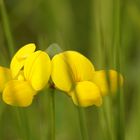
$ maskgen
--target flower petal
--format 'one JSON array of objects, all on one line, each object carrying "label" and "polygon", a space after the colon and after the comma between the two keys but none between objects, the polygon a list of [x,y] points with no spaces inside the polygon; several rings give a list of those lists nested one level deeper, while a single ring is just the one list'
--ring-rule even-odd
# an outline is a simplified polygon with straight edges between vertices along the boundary
[{"label": "flower petal", "polygon": [[0,66],[0,92],[2,92],[4,88],[6,83],[10,80],[12,79],[11,73],[10,69],[3,67]]},{"label": "flower petal", "polygon": [[92,81],[100,88],[101,92],[101,93],[103,96],[108,94],[109,92],[114,93],[116,92],[119,87],[123,85],[123,76],[116,71],[114,70],[104,71],[106,70],[98,70],[100,71],[96,71],[94,74],[93,79]]},{"label": "flower petal", "polygon": [[85,107],[93,105],[100,106],[102,103],[102,98],[100,92],[100,88],[99,90],[98,86],[93,83],[88,81],[83,81],[85,82],[78,82],[75,88],[76,89],[72,91],[71,94],[73,96],[71,96],[74,103],[75,104],[80,106]]},{"label": "flower petal", "polygon": [[70,91],[72,86],[74,83],[73,79],[72,78],[71,72],[62,56],[63,55],[55,55],[52,60],[52,72],[51,76],[54,83],[57,88],[63,91],[68,92]]},{"label": "flower petal", "polygon": [[32,86],[35,90],[40,90],[45,87],[50,77],[51,71],[51,62],[49,57],[48,54],[42,51],[37,51],[35,52],[28,57],[25,63],[24,67],[24,71],[25,79],[30,81],[30,82]]},{"label": "flower petal", "polygon": [[12,80],[7,83],[3,92],[2,99],[3,97],[4,102],[10,105],[24,107],[28,106],[32,103],[33,97],[34,96],[36,91],[35,91],[27,81]]},{"label": "flower petal", "polygon": [[62,53],[61,53],[54,56],[52,60],[52,79],[54,83],[57,88],[66,92],[69,92],[74,84],[77,82],[87,80],[91,80],[92,74],[93,76],[94,68],[92,64],[86,57],[79,53],[75,51],[67,51]]},{"label": "flower petal", "polygon": [[34,52],[36,47],[35,44],[31,43],[29,44],[28,44],[19,49],[12,59],[10,66],[10,70],[11,68],[13,78],[15,78],[16,77],[23,66],[25,61],[28,56]]}]

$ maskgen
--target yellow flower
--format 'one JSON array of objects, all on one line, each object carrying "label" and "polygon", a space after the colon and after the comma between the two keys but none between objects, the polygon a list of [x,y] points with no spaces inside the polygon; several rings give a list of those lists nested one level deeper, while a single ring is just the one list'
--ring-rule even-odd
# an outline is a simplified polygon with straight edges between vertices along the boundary
[{"label": "yellow flower", "polygon": [[34,44],[28,44],[19,49],[19,50],[14,56],[12,59],[10,66],[10,69],[2,67],[0,67],[0,78],[1,84],[0,89],[1,93],[3,91],[2,97],[5,103],[15,106],[23,106],[21,107],[29,106],[32,102],[33,99],[37,92],[45,87],[49,79],[51,72],[51,62],[49,57],[48,54],[40,50],[34,52],[36,47]]},{"label": "yellow flower", "polygon": [[61,53],[54,56],[52,60],[52,72],[51,76],[54,83],[57,88],[61,90],[66,92],[72,99],[75,104],[78,105],[85,107],[87,106],[94,105],[100,106],[102,102],[102,98],[100,92],[100,90],[97,85],[92,82],[91,82],[94,72],[94,67],[90,61],[85,57],[81,54],[77,52],[73,51],[67,51],[62,53]]},{"label": "yellow flower", "polygon": [[[102,103],[102,96],[107,94],[109,91],[114,92],[116,92],[117,88],[118,87],[122,85],[123,81],[123,77],[115,71],[114,70],[110,70],[108,71],[109,75],[108,77],[105,70],[97,71],[95,71],[94,68],[93,64],[85,57],[81,54],[75,51],[66,51],[61,53],[54,56],[52,60],[52,71],[51,76],[56,88],[57,88],[67,93],[72,99],[74,103],[74,104],[79,105],[83,107],[85,107],[93,105],[100,106]],[[120,83],[119,85],[117,84]]]}]

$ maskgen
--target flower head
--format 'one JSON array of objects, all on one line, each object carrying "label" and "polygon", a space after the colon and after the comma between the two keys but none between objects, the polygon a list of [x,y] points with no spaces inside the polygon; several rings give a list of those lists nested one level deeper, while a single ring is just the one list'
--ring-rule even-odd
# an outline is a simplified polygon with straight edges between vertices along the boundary
[{"label": "flower head", "polygon": [[91,82],[93,74],[94,74],[94,67],[90,61],[85,57],[81,54],[75,51],[68,51],[61,53],[54,56],[52,60],[52,75],[51,73],[52,79],[56,87],[61,90],[66,92],[72,99],[73,101],[76,105],[85,106],[93,105],[94,104],[98,106],[101,105],[102,101],[102,96],[101,98],[100,90],[98,87],[98,86]]},{"label": "flower head", "polygon": [[32,102],[34,95],[36,95],[37,92],[45,87],[49,79],[51,72],[51,62],[49,57],[48,54],[40,50],[39,50],[35,52],[35,48],[37,47],[33,44],[27,44],[17,51],[17,52],[12,59],[10,66],[10,69],[2,67],[0,67],[0,80],[2,83],[0,89],[2,91],[3,91],[2,97],[4,101],[5,102],[10,105],[19,106],[29,106]]},{"label": "flower head", "polygon": [[[79,105],[85,107],[93,105],[100,106],[102,103],[102,96],[107,94],[109,91],[114,92],[117,90],[117,81],[119,81],[120,85],[118,85],[118,87],[122,85],[123,81],[122,75],[118,74],[116,71],[112,70],[108,70],[109,76],[107,76],[106,71],[103,70],[99,71],[95,71],[93,64],[86,57],[79,53],[75,51],[65,51],[54,56],[52,60],[52,71],[51,76],[54,83],[56,87],[57,88],[67,93],[72,99],[74,103],[74,104]],[[109,83],[108,81],[109,78]]]}]

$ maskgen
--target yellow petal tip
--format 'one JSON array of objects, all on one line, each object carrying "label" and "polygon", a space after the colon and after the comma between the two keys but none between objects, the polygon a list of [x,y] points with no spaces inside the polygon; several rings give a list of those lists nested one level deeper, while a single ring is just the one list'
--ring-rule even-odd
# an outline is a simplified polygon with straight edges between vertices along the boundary
[{"label": "yellow petal tip", "polygon": [[15,78],[16,77],[23,66],[25,61],[27,57],[35,51],[36,47],[34,43],[29,43],[31,44],[28,44],[20,48],[13,57],[11,61],[10,68],[11,69],[13,78]]}]

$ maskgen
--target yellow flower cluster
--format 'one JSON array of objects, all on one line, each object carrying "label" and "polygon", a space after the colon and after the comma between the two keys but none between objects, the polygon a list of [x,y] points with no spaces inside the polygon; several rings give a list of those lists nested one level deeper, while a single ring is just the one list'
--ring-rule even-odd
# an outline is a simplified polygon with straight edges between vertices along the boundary
[{"label": "yellow flower cluster", "polygon": [[114,70],[104,71],[106,70],[95,71],[93,64],[84,56],[81,54],[75,51],[65,51],[54,56],[52,60],[52,72],[51,76],[54,83],[56,87],[57,88],[67,93],[72,99],[74,103],[74,104],[79,105],[83,107],[85,107],[93,105],[100,106],[102,103],[102,96],[106,95],[110,92],[114,93],[115,92],[116,92],[118,87],[122,86],[123,82],[123,78],[121,74],[118,73]]},{"label": "yellow flower cluster", "polygon": [[39,90],[40,90],[45,87],[50,77],[51,71],[51,62],[49,57],[48,54],[40,50],[36,51],[35,50],[36,46],[33,44],[28,44],[20,49],[14,56],[12,59],[10,66],[10,69],[2,67],[0,67],[0,89],[1,93],[3,91],[2,97],[4,101],[5,102],[10,105],[19,106],[29,106],[32,102],[33,98]]},{"label": "yellow flower cluster", "polygon": [[25,107],[30,105],[35,95],[46,86],[51,76],[53,82],[56,88],[63,91],[69,95],[74,103],[75,104],[80,106],[85,107],[93,105],[100,106],[102,103],[102,96],[106,95],[110,92],[115,93],[118,87],[122,86],[123,82],[123,78],[122,75],[113,70],[106,71],[102,70],[98,71],[95,71],[93,64],[83,55],[75,51],[66,51],[55,55],[51,60],[46,52],[39,50],[35,52],[36,47],[35,44],[27,44],[17,51],[17,52],[12,59],[10,65],[10,69],[0,66],[0,92],[2,92],[2,97],[4,102],[10,105],[17,106]]}]

